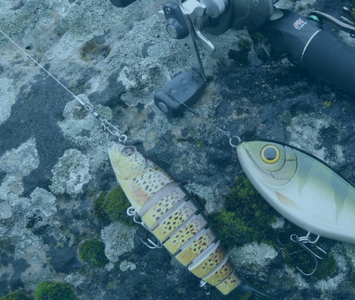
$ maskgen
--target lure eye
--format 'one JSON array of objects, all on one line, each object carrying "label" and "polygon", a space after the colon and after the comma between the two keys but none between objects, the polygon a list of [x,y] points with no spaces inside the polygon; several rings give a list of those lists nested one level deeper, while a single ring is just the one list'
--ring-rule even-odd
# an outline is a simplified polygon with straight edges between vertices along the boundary
[{"label": "lure eye", "polygon": [[130,156],[135,153],[135,149],[136,151],[135,147],[131,146],[128,146],[126,147],[121,151],[122,155],[126,157]]},{"label": "lure eye", "polygon": [[276,146],[272,145],[268,145],[264,147],[263,147],[261,151],[261,158],[265,163],[269,164],[273,164],[277,162],[279,160],[280,156],[280,152],[278,148]]}]

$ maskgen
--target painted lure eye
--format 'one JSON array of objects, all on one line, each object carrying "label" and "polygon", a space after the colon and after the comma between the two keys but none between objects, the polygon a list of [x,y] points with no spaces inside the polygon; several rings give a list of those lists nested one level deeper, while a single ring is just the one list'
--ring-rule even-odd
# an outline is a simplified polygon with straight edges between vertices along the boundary
[{"label": "painted lure eye", "polygon": [[268,145],[264,147],[263,147],[261,151],[261,158],[265,163],[269,164],[273,164],[277,162],[279,160],[280,156],[280,152],[278,148],[276,146],[272,145]]},{"label": "painted lure eye", "polygon": [[135,147],[131,146],[128,146],[126,147],[121,151],[122,155],[126,157],[130,156],[135,153],[136,150]]}]

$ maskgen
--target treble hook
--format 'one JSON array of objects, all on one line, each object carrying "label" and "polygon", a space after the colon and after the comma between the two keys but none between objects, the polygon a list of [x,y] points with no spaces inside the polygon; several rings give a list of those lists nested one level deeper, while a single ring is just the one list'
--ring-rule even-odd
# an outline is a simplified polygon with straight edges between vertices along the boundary
[{"label": "treble hook", "polygon": [[126,214],[131,217],[132,217],[133,221],[138,224],[143,226],[143,228],[145,224],[141,221],[138,221],[137,218],[141,218],[140,217],[138,213],[134,207],[132,206],[130,207],[126,210]]},{"label": "treble hook", "polygon": [[143,239],[141,239],[141,242],[150,249],[153,249],[162,248],[162,244],[159,240],[158,243],[154,243],[151,239],[147,238],[147,242],[143,241]]},{"label": "treble hook", "polygon": [[[149,228],[147,226],[143,221],[139,221],[138,218],[140,218],[139,214],[133,206],[132,206],[128,208],[126,212],[128,216],[132,217],[134,222],[142,226],[150,232],[151,232]],[[141,242],[150,249],[153,249],[162,248],[162,244],[159,240],[158,243],[153,242],[151,239],[147,238],[147,242],[146,242],[141,239]]]},{"label": "treble hook", "polygon": [[309,276],[313,275],[316,271],[318,267],[318,259],[323,260],[324,258],[320,256],[313,251],[308,247],[306,245],[307,243],[312,244],[314,244],[316,248],[317,249],[326,255],[327,255],[327,252],[319,246],[315,245],[318,241],[320,237],[319,235],[317,236],[315,240],[311,240],[310,236],[311,232],[308,232],[306,236],[304,236],[298,237],[295,233],[290,236],[291,241],[296,243],[307,252],[311,255],[315,262],[315,267],[311,273],[306,273],[303,271],[297,266],[296,265],[296,269],[304,275]]},{"label": "treble hook", "polygon": [[200,288],[204,288],[206,292],[206,295],[209,296],[211,292],[211,288],[209,284],[207,284],[207,282],[202,279],[201,278],[199,285]]}]

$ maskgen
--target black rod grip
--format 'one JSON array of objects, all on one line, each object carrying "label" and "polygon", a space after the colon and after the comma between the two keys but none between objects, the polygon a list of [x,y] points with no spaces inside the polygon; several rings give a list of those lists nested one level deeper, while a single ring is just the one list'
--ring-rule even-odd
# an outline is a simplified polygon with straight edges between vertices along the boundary
[{"label": "black rod grip", "polygon": [[312,38],[304,50],[304,53],[301,59],[301,65],[315,74],[333,84],[338,86],[351,94],[355,95],[355,48],[343,42],[324,31],[320,31]]}]

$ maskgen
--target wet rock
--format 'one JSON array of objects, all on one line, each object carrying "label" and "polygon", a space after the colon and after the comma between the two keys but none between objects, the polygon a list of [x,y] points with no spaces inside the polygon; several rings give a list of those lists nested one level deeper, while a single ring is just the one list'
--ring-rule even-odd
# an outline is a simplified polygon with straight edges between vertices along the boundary
[{"label": "wet rock", "polygon": [[[109,190],[117,184],[107,156],[107,145],[118,138],[102,130],[102,119],[112,122],[138,149],[165,169],[192,192],[207,200],[207,213],[221,210],[223,198],[241,172],[234,148],[230,147],[228,133],[246,139],[271,138],[297,146],[327,161],[351,181],[355,180],[354,106],[351,97],[320,80],[309,72],[293,66],[285,59],[276,62],[262,61],[256,55],[257,44],[246,31],[229,30],[221,36],[207,35],[217,48],[212,54],[200,48],[208,83],[205,94],[193,107],[201,116],[196,117],[187,112],[179,119],[167,119],[153,103],[153,93],[182,71],[190,69],[177,41],[171,40],[165,30],[165,24],[154,14],[166,1],[147,0],[137,1],[125,8],[116,8],[108,1],[28,1],[6,1],[0,12],[0,27],[67,87],[62,86],[4,38],[1,40],[0,93],[0,260],[0,297],[19,287],[31,293],[42,280],[66,281],[73,285],[80,299],[132,299],[206,299],[205,291],[198,288],[199,281],[163,250],[151,251],[139,243],[140,238],[146,238],[146,232],[114,223],[102,229],[92,212],[92,201],[103,191]],[[352,299],[354,293],[350,284],[353,280],[354,258],[352,246],[336,243],[328,245],[338,264],[338,269],[330,278],[306,279],[285,265],[281,256],[268,246],[251,244],[237,250],[236,262],[248,279],[269,291],[278,299]],[[82,265],[77,258],[77,246],[87,237],[104,239],[110,263],[97,270]],[[293,9],[305,14],[315,8],[336,15],[344,5],[354,5],[349,1],[280,0],[277,5],[282,8]],[[227,56],[240,50],[238,44],[242,38],[251,42],[247,66],[242,66]],[[75,99],[75,95],[92,104],[101,121]],[[325,28],[348,43],[354,43],[348,35],[332,29],[325,23]],[[287,230],[288,223],[280,222],[278,231]],[[216,292],[215,299],[223,299]]]},{"label": "wet rock", "polygon": [[0,296],[6,296],[9,292],[10,290],[9,283],[8,279],[11,273],[3,272],[0,277]]},{"label": "wet rock", "polygon": [[84,265],[80,262],[78,260],[76,251],[71,247],[65,244],[63,248],[53,248],[48,251],[47,250],[47,255],[50,260],[51,264],[55,271],[62,273],[69,273],[74,272],[78,269],[82,268]]}]

